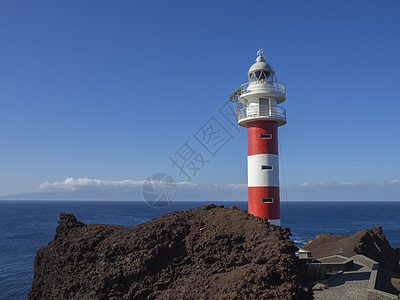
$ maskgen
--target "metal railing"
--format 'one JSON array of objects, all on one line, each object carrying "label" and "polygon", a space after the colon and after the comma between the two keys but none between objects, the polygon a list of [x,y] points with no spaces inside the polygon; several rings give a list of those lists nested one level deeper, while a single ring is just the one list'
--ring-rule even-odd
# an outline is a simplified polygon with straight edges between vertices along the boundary
[{"label": "metal railing", "polygon": [[[275,93],[283,95],[285,95],[285,85],[281,83],[277,82],[259,81],[255,81],[257,82],[248,82],[242,85],[243,94],[247,93],[252,92],[252,88],[254,88],[258,90],[260,88],[266,91],[266,92]],[[249,87],[250,83],[252,85]]]},{"label": "metal railing", "polygon": [[239,110],[237,116],[238,120],[246,119],[251,118],[265,117],[266,118],[286,120],[286,110],[282,107],[278,106],[262,105],[258,105],[254,106],[247,106]]},{"label": "metal railing", "polygon": [[[241,95],[255,91],[260,91],[260,90],[267,93],[272,93],[276,94],[285,95],[285,85],[281,83],[277,82],[270,82],[261,80],[261,81],[252,82],[248,82],[242,85],[235,91],[229,95],[229,101],[236,102]],[[250,83],[252,85],[249,87]]]}]

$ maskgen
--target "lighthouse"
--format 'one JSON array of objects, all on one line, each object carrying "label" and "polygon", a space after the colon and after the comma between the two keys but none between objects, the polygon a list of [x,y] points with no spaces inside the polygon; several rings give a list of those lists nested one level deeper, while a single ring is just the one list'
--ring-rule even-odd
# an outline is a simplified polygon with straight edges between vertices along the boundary
[{"label": "lighthouse", "polygon": [[248,212],[256,216],[268,219],[271,224],[280,225],[280,203],[279,180],[278,137],[278,127],[286,124],[286,110],[278,105],[286,101],[285,92],[285,86],[278,82],[274,69],[267,63],[261,48],[257,53],[256,61],[250,68],[248,72],[248,82],[241,86],[229,96],[229,101],[233,102],[235,107],[238,125],[247,128],[247,148],[248,156],[247,160],[248,170]]}]

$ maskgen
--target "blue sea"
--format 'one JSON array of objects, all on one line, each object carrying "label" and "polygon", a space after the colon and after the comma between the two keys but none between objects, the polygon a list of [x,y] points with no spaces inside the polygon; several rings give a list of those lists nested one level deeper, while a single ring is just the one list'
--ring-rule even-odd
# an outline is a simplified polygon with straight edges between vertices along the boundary
[{"label": "blue sea", "polygon": [[[194,208],[211,202],[180,202],[176,201],[164,208],[153,208],[143,201],[133,202],[119,201],[0,201],[0,299],[26,299],[33,277],[34,258],[37,250],[46,245],[54,236],[59,214],[63,212],[73,213],[79,220],[86,224],[98,223],[131,226],[145,222],[171,211]],[[304,240],[313,239],[318,233],[329,233],[350,235],[361,229],[374,227],[378,225],[383,227],[384,232],[392,247],[400,247],[400,202],[348,202],[344,201],[328,202],[307,202],[289,201],[281,203],[281,213],[282,225],[291,228],[292,238],[296,245],[300,246],[304,245]],[[215,204],[227,207],[234,205],[247,210],[247,202],[215,202]]]}]

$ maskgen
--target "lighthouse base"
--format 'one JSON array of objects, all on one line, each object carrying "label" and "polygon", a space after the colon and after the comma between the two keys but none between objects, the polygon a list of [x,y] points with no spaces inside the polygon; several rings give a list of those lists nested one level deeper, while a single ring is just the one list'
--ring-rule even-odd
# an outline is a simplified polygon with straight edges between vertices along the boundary
[{"label": "lighthouse base", "polygon": [[280,226],[281,224],[281,223],[280,219],[272,219],[274,220],[269,220],[269,223],[275,225]]}]

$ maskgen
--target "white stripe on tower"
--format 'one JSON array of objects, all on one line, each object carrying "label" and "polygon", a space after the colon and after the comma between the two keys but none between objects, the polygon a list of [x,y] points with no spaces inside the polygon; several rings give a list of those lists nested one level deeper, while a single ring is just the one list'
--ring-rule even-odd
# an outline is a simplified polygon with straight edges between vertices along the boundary
[{"label": "white stripe on tower", "polygon": [[269,186],[278,187],[279,185],[279,164],[278,155],[272,154],[256,154],[248,156],[248,187],[254,187]]}]

